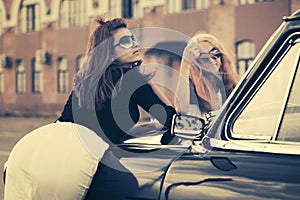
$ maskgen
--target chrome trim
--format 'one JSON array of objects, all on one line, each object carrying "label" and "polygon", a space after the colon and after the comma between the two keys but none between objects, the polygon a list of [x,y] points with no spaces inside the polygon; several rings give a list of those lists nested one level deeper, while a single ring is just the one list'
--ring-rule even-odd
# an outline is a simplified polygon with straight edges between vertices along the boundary
[{"label": "chrome trim", "polygon": [[284,16],[283,19],[286,23],[287,22],[295,20],[299,20],[300,18],[300,16]]},{"label": "chrome trim", "polygon": [[[206,138],[206,141],[202,141],[205,142],[207,146],[208,145],[213,145],[215,149],[216,148],[228,151],[247,151],[261,153],[265,153],[289,155],[299,155],[299,143],[293,142],[268,142],[260,140],[242,140],[237,141],[235,140],[227,141],[219,140],[212,138]],[[208,154],[210,152],[208,151],[204,153]]]}]

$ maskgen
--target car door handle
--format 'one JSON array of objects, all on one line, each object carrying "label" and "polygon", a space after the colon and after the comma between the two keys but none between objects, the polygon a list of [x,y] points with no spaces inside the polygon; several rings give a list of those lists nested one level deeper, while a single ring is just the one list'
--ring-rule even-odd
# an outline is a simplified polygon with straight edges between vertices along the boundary
[{"label": "car door handle", "polygon": [[237,168],[236,165],[235,165],[226,157],[214,157],[214,156],[210,158],[211,163],[217,168],[223,171],[229,171],[233,170]]}]

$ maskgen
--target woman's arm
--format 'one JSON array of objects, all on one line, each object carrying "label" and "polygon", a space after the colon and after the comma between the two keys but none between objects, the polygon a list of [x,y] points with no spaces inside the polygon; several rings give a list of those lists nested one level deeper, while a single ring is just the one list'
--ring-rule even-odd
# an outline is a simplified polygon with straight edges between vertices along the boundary
[{"label": "woman's arm", "polygon": [[186,61],[182,60],[182,63],[180,67],[180,71],[177,83],[176,91],[174,97],[174,104],[175,108],[178,113],[187,113],[189,104],[190,102],[190,87],[189,80],[190,66]]},{"label": "woman's arm", "polygon": [[149,84],[145,84],[137,89],[134,93],[131,100],[135,101],[137,105],[139,105],[145,110],[152,116],[155,118],[162,124],[166,127],[170,128],[172,120],[173,115],[177,113],[176,112],[174,108],[170,106],[167,106],[158,96],[154,91],[152,87]]}]

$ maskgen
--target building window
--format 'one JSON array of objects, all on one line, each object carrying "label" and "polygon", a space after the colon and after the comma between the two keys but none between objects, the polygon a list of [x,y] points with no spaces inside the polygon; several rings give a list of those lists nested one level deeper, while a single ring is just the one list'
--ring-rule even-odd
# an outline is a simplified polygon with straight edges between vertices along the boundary
[{"label": "building window", "polygon": [[3,66],[0,65],[0,94],[3,94],[4,90],[4,77],[3,70]]},{"label": "building window", "polygon": [[215,0],[213,1],[214,5],[224,5],[225,4],[224,0]]},{"label": "building window", "polygon": [[142,18],[143,16],[143,10],[141,6],[141,2],[138,0],[132,0],[132,17],[135,18]]},{"label": "building window", "polygon": [[73,27],[82,26],[87,24],[86,5],[86,2],[83,0],[61,0],[60,4],[59,15],[59,27],[62,28],[66,28]]},{"label": "building window", "polygon": [[19,11],[18,20],[18,31],[22,33],[40,30],[40,7],[38,3],[34,3],[34,1],[28,1],[25,0],[21,2]]},{"label": "building window", "polygon": [[210,0],[203,0],[199,1],[195,0],[164,0],[165,4],[165,12],[168,13],[178,13],[185,10],[195,9],[200,10],[206,9],[208,8],[210,4]]},{"label": "building window", "polygon": [[125,18],[132,18],[133,14],[132,0],[122,0],[122,17]]},{"label": "building window", "polygon": [[196,7],[196,1],[194,0],[182,0],[182,10],[184,10],[195,9]]},{"label": "building window", "polygon": [[68,76],[68,71],[67,62],[66,58],[62,57],[59,57],[58,60],[58,93],[67,93],[68,91],[68,85],[69,81]]},{"label": "building window", "polygon": [[43,85],[42,70],[42,65],[43,64],[37,63],[35,59],[32,59],[31,65],[32,69],[32,92],[38,94],[42,92]]},{"label": "building window", "polygon": [[236,47],[237,65],[237,69],[239,74],[242,75],[244,74],[246,70],[247,70],[254,59],[255,55],[255,45],[253,41],[248,40],[244,40],[236,43]]},{"label": "building window", "polygon": [[76,62],[76,72],[78,72],[82,64],[84,59],[84,55],[79,55],[78,57],[77,55]]},{"label": "building window", "polygon": [[[125,18],[138,18],[142,17],[143,13],[139,0],[122,0],[122,17]],[[117,5],[112,5],[112,1],[109,2],[111,3],[108,3],[109,10],[114,11],[112,10],[116,10],[115,7]]]},{"label": "building window", "polygon": [[17,94],[21,94],[25,93],[26,89],[26,81],[25,68],[24,63],[21,59],[17,59],[16,62],[16,92]]},{"label": "building window", "polygon": [[95,8],[95,9],[99,7],[99,0],[93,0],[93,8]]}]

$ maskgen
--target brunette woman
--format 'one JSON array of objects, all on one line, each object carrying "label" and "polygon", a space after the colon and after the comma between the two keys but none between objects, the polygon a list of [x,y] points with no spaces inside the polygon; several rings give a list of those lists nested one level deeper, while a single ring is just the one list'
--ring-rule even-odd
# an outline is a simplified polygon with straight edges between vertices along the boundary
[{"label": "brunette woman", "polygon": [[[85,60],[80,70],[76,75],[73,90],[57,122],[44,126],[29,133],[18,142],[13,149],[5,166],[5,199],[110,199],[130,199],[138,189],[138,184],[135,177],[119,160],[110,147],[120,143],[129,137],[126,133],[139,119],[139,105],[163,124],[166,130],[166,135],[170,136],[169,131],[173,114],[176,110],[167,106],[158,98],[148,83],[150,77],[142,74],[139,69],[142,62],[139,44],[134,35],[127,27],[126,22],[120,18],[109,20],[99,18],[95,30],[90,34]],[[162,137],[169,139],[173,137]]]}]

